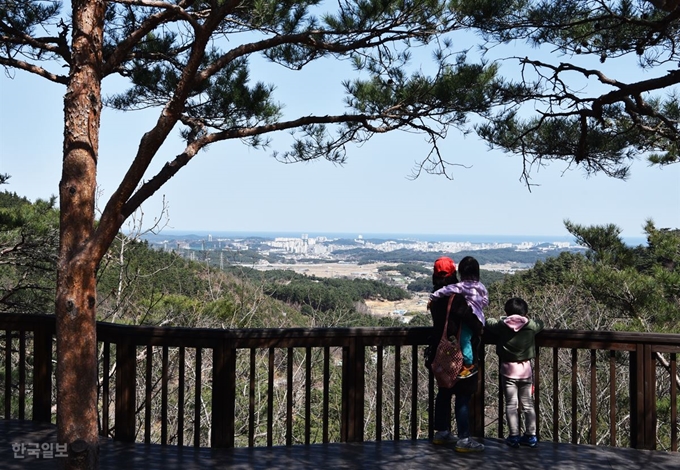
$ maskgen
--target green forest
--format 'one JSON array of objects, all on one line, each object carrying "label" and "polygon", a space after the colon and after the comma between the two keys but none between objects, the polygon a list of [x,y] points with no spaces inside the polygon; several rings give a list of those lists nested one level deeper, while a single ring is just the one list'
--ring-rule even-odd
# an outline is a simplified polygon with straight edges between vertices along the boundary
[{"label": "green forest", "polygon": [[[398,319],[370,316],[364,301],[378,299],[394,301],[410,297],[412,292],[431,290],[430,271],[422,262],[402,262],[381,267],[379,272],[394,271],[411,280],[407,290],[385,282],[359,279],[333,279],[308,276],[284,270],[261,271],[228,264],[223,269],[185,259],[173,253],[152,250],[144,240],[119,235],[98,268],[97,312],[100,320],[120,323],[146,325],[231,328],[337,326],[392,326],[400,324]],[[537,262],[532,268],[510,276],[483,270],[482,279],[489,289],[491,301],[486,316],[500,316],[506,298],[520,295],[530,304],[530,315],[544,319],[548,328],[674,332],[680,332],[680,233],[677,229],[657,228],[651,220],[646,222],[647,245],[632,247],[622,242],[619,229],[612,225],[584,227],[566,220],[565,227],[586,250],[582,253],[564,252]],[[32,201],[6,190],[0,194],[0,312],[53,313],[58,233],[58,213],[54,199]],[[409,312],[412,325],[430,325],[429,316],[424,312]],[[431,262],[437,257],[430,252]]]}]

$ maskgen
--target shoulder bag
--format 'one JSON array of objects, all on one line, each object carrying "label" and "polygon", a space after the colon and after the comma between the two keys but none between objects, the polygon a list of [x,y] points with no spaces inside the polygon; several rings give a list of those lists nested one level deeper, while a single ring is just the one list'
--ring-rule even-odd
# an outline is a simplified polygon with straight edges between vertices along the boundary
[{"label": "shoulder bag", "polygon": [[463,367],[463,359],[462,352],[460,348],[460,326],[458,330],[457,337],[449,339],[447,335],[449,314],[455,293],[449,299],[446,312],[446,318],[442,335],[436,349],[435,356],[430,367],[440,388],[452,388],[458,379],[458,375]]}]

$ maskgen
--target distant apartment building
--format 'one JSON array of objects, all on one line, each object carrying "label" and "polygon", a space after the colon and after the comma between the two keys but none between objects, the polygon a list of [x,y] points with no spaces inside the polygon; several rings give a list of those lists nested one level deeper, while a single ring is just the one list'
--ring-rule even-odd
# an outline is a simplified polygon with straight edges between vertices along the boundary
[{"label": "distant apartment building", "polygon": [[301,238],[290,238],[278,237],[268,244],[272,247],[282,250],[287,253],[300,254],[316,253],[315,249],[317,240],[314,238],[309,238],[307,234],[302,234]]}]

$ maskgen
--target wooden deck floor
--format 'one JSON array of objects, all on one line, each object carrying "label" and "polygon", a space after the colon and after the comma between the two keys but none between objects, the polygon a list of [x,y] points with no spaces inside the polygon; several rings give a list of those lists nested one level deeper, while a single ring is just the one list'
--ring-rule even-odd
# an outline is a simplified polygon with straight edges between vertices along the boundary
[{"label": "wooden deck floor", "polygon": [[[502,440],[488,438],[483,440],[487,450],[477,454],[460,454],[447,447],[435,446],[427,441],[393,441],[301,446],[216,449],[119,443],[111,440],[102,440],[100,452],[100,469],[105,470],[157,470],[180,469],[184,470],[223,469],[247,470],[306,469],[324,470],[355,469],[387,469],[391,470],[440,469],[529,470],[545,469],[568,470],[680,470],[680,453],[661,452],[599,446],[560,444],[542,441],[536,449],[523,448],[512,449],[504,445]],[[0,423],[0,469],[14,470],[51,469],[59,466],[57,458],[49,459],[26,456],[22,459],[14,457],[12,443],[56,444],[56,427],[3,419]]]}]

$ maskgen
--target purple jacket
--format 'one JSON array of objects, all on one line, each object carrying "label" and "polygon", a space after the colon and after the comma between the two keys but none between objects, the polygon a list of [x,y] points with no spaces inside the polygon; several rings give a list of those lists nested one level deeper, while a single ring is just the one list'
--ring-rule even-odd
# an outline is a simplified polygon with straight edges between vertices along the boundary
[{"label": "purple jacket", "polygon": [[485,319],[483,309],[489,305],[489,299],[486,287],[479,281],[464,280],[458,283],[448,285],[432,293],[430,297],[431,300],[442,297],[449,296],[453,294],[463,294],[466,300],[481,323],[485,326]]}]

